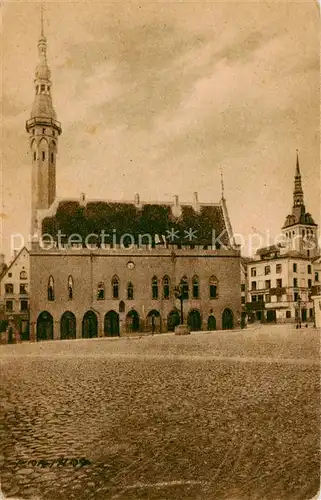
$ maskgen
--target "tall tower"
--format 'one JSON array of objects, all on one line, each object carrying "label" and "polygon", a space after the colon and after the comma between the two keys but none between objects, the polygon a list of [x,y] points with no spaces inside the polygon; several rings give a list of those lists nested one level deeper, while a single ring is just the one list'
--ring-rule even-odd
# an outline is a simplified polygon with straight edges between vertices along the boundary
[{"label": "tall tower", "polygon": [[302,185],[298,151],[297,150],[296,159],[296,164],[294,181],[293,200],[292,213],[287,216],[282,231],[286,238],[286,246],[288,250],[294,250],[306,257],[312,257],[316,255],[318,250],[317,243],[317,227],[310,213],[306,212],[304,201],[304,197]]},{"label": "tall tower", "polygon": [[51,73],[47,61],[47,41],[44,35],[43,24],[43,12],[41,9],[41,33],[38,43],[38,47],[39,61],[36,67],[34,83],[35,91],[35,95],[30,117],[26,122],[26,129],[29,134],[29,141],[32,163],[32,182],[31,187],[32,191],[31,214],[31,235],[37,231],[37,209],[48,209],[55,199],[56,193],[56,161],[58,138],[62,131],[61,125],[57,120],[56,112],[53,107],[51,93]]}]

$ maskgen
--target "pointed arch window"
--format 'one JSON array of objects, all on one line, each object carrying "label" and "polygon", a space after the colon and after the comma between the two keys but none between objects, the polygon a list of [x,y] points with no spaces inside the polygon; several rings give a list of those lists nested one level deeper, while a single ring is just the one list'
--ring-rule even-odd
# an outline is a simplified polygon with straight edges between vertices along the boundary
[{"label": "pointed arch window", "polygon": [[73,299],[73,280],[72,276],[69,276],[68,279],[68,299],[71,300]]},{"label": "pointed arch window", "polygon": [[194,299],[198,299],[199,297],[199,281],[198,276],[194,276],[192,282],[193,286],[192,290]]},{"label": "pointed arch window", "polygon": [[164,299],[169,299],[170,297],[170,280],[168,276],[164,276],[163,281],[163,295]]},{"label": "pointed arch window", "polygon": [[105,287],[103,282],[99,282],[97,288],[97,300],[104,300],[105,298]]},{"label": "pointed arch window", "polygon": [[214,299],[218,297],[218,281],[216,277],[212,275],[209,281],[209,295],[211,299]]},{"label": "pointed arch window", "polygon": [[186,276],[183,276],[180,283],[182,295],[183,295],[183,299],[187,300],[189,297],[189,287],[188,280]]},{"label": "pointed arch window", "polygon": [[155,275],[152,279],[152,299],[156,300],[157,298],[158,300],[158,281],[156,276]]},{"label": "pointed arch window", "polygon": [[127,286],[127,299],[129,300],[133,300],[134,296],[134,292],[133,285],[130,281]]},{"label": "pointed arch window", "polygon": [[47,292],[48,301],[53,301],[55,300],[54,285],[54,281],[53,276],[50,276],[48,281],[48,285]]},{"label": "pointed arch window", "polygon": [[119,297],[119,278],[116,276],[115,275],[112,279],[112,295],[113,299],[118,299]]}]

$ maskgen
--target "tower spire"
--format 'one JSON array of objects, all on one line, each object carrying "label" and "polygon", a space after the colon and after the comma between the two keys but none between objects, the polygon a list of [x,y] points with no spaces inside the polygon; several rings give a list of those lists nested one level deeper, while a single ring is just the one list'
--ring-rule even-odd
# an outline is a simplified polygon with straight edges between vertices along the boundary
[{"label": "tower spire", "polygon": [[223,173],[222,166],[220,166],[221,183],[221,198],[224,199],[224,184]]},{"label": "tower spire", "polygon": [[299,159],[299,151],[300,150],[296,149],[296,175],[300,175]]},{"label": "tower spire", "polygon": [[56,160],[58,144],[58,137],[61,133],[61,125],[57,120],[56,113],[53,106],[51,92],[52,85],[51,80],[51,72],[47,60],[47,40],[44,34],[44,26],[43,5],[42,3],[40,14],[41,25],[40,28],[41,33],[37,44],[39,57],[35,72],[34,83],[35,94],[31,112],[30,118],[26,123],[26,129],[29,134],[29,142],[32,164],[32,179],[31,234],[35,234],[39,232],[38,219],[38,211],[49,208],[55,200],[56,194]]},{"label": "tower spire", "polygon": [[297,211],[297,207],[300,207],[300,213],[304,213],[305,212],[304,201],[303,190],[302,186],[300,169],[299,164],[299,152],[297,148],[296,153],[296,165],[294,182],[293,201],[293,210]]}]

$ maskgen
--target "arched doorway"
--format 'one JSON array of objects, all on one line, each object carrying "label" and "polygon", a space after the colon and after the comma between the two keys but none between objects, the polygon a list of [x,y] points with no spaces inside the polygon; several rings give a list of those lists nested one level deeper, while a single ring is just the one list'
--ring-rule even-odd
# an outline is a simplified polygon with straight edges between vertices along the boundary
[{"label": "arched doorway", "polygon": [[119,336],[119,317],[118,313],[113,310],[112,310],[107,313],[106,314],[104,320],[104,335],[110,337]]},{"label": "arched doorway", "polygon": [[178,326],[180,323],[180,316],[178,311],[177,310],[173,310],[168,314],[167,321],[167,327],[168,331],[174,331],[176,326]]},{"label": "arched doorway", "polygon": [[62,315],[60,323],[60,338],[63,339],[75,339],[76,337],[76,319],[75,315],[71,312],[67,311]]},{"label": "arched doorway", "polygon": [[139,316],[136,310],[130,310],[127,315],[126,318],[126,325],[127,331],[134,332],[138,332],[140,327]]},{"label": "arched doorway", "polygon": [[224,310],[222,316],[222,328],[225,330],[229,329],[233,329],[233,312],[229,309],[228,308]]},{"label": "arched doorway", "polygon": [[190,328],[191,331],[197,331],[201,330],[201,324],[202,326],[201,320],[201,316],[199,311],[195,309],[189,312],[187,320],[187,323]]},{"label": "arched doorway", "polygon": [[146,331],[154,333],[160,333],[161,331],[161,318],[160,313],[156,310],[152,310],[148,313],[146,321]]},{"label": "arched doorway", "polygon": [[87,311],[84,316],[82,322],[82,337],[85,338],[93,338],[98,336],[98,323],[96,314],[92,311]]},{"label": "arched doorway", "polygon": [[53,338],[53,319],[52,315],[48,312],[44,311],[39,314],[37,321],[37,341],[48,340],[52,340]]},{"label": "arched doorway", "polygon": [[208,331],[212,331],[216,330],[216,319],[214,315],[209,315],[207,325]]}]

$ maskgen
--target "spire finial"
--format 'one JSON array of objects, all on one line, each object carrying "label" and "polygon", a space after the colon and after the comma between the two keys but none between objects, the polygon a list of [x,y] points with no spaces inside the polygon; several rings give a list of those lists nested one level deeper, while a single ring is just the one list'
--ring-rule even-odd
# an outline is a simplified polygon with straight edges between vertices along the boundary
[{"label": "spire finial", "polygon": [[43,38],[44,34],[44,18],[43,20],[44,16],[43,17],[44,10],[44,6],[42,1],[41,8],[41,35]]},{"label": "spire finial", "polygon": [[299,175],[300,175],[299,159],[299,151],[300,150],[296,149],[296,174]]},{"label": "spire finial", "polygon": [[224,198],[224,184],[223,173],[222,166],[220,166],[221,183],[221,196],[223,200]]}]

